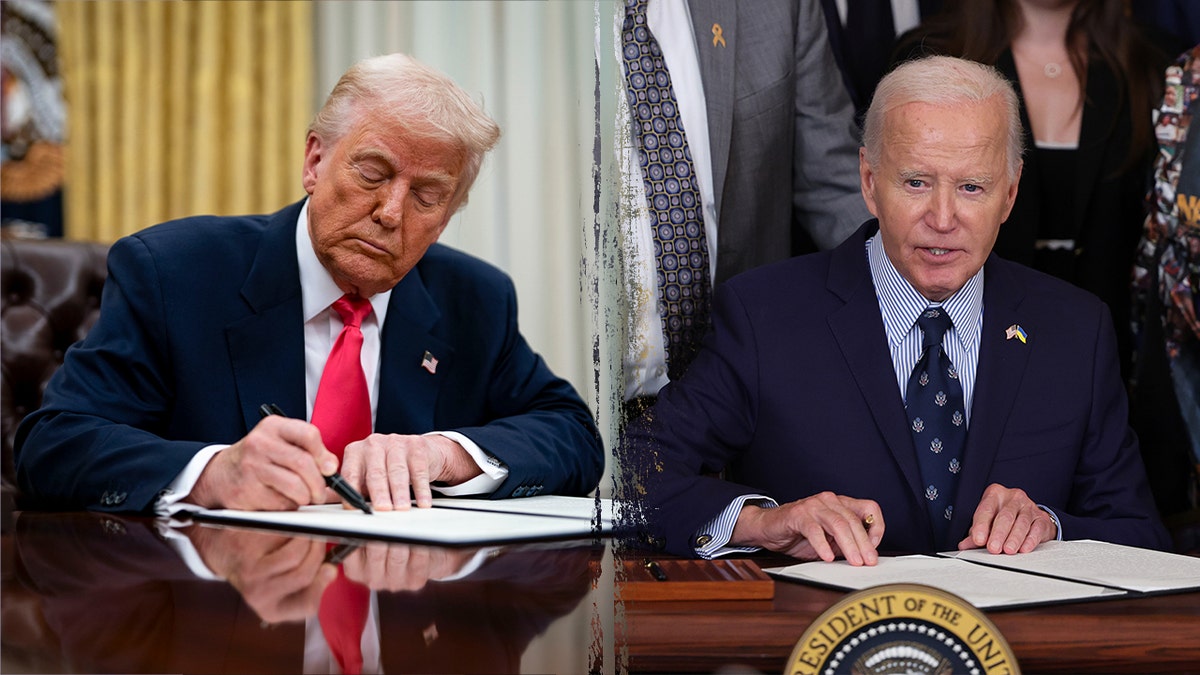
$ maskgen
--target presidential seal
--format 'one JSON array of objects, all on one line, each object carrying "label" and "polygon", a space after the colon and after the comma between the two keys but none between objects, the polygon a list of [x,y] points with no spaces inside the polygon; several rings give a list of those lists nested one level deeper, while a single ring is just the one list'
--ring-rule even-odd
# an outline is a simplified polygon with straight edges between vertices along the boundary
[{"label": "presidential seal", "polygon": [[1002,635],[982,612],[958,596],[933,587],[916,584],[891,584],[870,588],[850,594],[829,608],[809,626],[792,651],[785,672],[791,675],[875,674],[896,673],[924,674],[1017,675],[1020,671],[1014,655]]}]

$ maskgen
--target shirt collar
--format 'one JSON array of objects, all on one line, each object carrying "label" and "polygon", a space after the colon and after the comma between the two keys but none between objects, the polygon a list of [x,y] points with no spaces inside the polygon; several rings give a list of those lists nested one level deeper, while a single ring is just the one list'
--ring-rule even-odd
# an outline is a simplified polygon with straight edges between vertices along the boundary
[{"label": "shirt collar", "polygon": [[[303,318],[306,323],[328,308],[344,294],[334,281],[328,271],[320,262],[313,248],[308,227],[308,201],[306,200],[298,216],[296,227],[296,246],[302,292]],[[391,293],[390,289],[370,297],[374,315],[379,325],[383,325]]]},{"label": "shirt collar", "polygon": [[930,305],[943,307],[951,318],[955,331],[963,345],[968,348],[973,348],[979,343],[983,305],[984,274],[982,268],[966,282],[964,286],[941,303],[932,302],[923,297],[898,271],[887,256],[882,243],[882,237],[877,234],[868,241],[866,246],[870,270],[882,312],[886,335],[890,344],[897,346],[914,327],[921,313]]}]

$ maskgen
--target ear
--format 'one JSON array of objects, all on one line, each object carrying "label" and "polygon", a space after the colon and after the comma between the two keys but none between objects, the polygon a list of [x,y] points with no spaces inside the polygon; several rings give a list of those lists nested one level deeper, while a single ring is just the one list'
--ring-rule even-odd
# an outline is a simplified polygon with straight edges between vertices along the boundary
[{"label": "ear", "polygon": [[860,188],[868,210],[873,216],[878,217],[878,212],[876,207],[875,192],[875,177],[873,171],[866,158],[866,149],[860,146],[859,153]]},{"label": "ear", "polygon": [[1019,184],[1023,168],[1023,160],[1018,166],[1015,176],[1009,187],[1006,202],[1005,210],[1000,222],[1006,222],[1015,203],[1015,201],[1018,191]]},{"label": "ear", "polygon": [[314,193],[317,182],[318,170],[321,162],[323,147],[321,139],[315,133],[309,132],[306,142],[305,154],[302,177],[302,183],[305,190],[310,196]]}]

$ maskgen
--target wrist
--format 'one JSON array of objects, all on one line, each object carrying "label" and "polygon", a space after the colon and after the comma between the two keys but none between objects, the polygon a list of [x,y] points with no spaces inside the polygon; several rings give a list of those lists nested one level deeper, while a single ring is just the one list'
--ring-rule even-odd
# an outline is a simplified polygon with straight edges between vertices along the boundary
[{"label": "wrist", "polygon": [[437,436],[438,452],[442,458],[442,466],[434,482],[447,485],[456,485],[464,482],[481,474],[482,470],[475,462],[469,453],[455,440],[442,436]]},{"label": "wrist", "polygon": [[747,503],[740,510],[728,543],[729,546],[761,546],[762,537],[760,536],[761,528],[761,519],[767,510],[755,504]]}]

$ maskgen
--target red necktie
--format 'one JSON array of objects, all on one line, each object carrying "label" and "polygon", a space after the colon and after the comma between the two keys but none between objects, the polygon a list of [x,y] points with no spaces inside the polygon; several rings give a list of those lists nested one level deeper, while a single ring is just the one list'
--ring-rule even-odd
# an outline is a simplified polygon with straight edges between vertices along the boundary
[{"label": "red necktie", "polygon": [[361,364],[361,352],[363,337],[360,327],[362,320],[373,310],[369,302],[357,296],[345,295],[333,303],[332,307],[342,318],[344,325],[332,348],[321,377],[315,401],[311,422],[320,429],[325,446],[341,459],[346,445],[364,438],[371,433],[372,425],[369,395],[365,376]]},{"label": "red necktie", "polygon": [[[325,446],[341,459],[347,444],[364,438],[371,433],[372,425],[368,387],[361,364],[362,333],[361,322],[372,310],[370,303],[361,297],[346,295],[333,303],[332,307],[342,318],[344,325],[332,348],[320,380],[311,421],[320,429]],[[324,636],[343,673],[356,674],[362,671],[361,638],[366,622],[370,591],[364,586],[346,578],[340,565],[337,578],[327,587],[322,597],[318,615]]]}]

